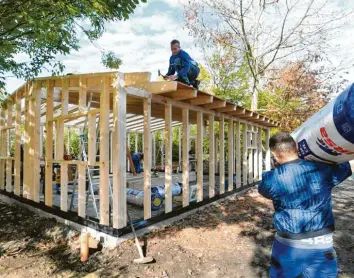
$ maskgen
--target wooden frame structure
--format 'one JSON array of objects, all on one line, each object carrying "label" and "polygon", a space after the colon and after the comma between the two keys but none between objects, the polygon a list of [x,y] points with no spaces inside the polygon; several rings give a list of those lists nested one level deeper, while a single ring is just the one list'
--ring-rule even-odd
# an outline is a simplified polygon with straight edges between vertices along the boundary
[{"label": "wooden frame structure", "polygon": [[[164,129],[165,169],[165,212],[169,213],[173,210],[172,201],[172,128],[179,125],[179,158],[181,163],[183,190],[182,204],[184,208],[190,205],[189,153],[190,147],[190,125],[197,124],[196,144],[197,170],[197,202],[225,193],[225,183],[230,191],[260,180],[262,171],[270,169],[270,152],[267,148],[271,129],[279,124],[270,119],[212,95],[174,81],[165,81],[151,82],[149,72],[130,73],[108,72],[39,78],[29,81],[13,93],[0,107],[0,190],[12,193],[22,198],[53,207],[53,163],[60,164],[61,182],[60,211],[68,212],[68,166],[74,164],[78,169],[78,216],[85,219],[86,213],[86,166],[97,166],[100,170],[100,210],[99,221],[101,225],[108,226],[119,229],[127,226],[127,208],[126,193],[127,169],[126,150],[127,136],[131,139],[130,133],[143,133],[144,167],[144,219],[151,219],[151,168],[156,159],[155,137],[152,132]],[[88,122],[88,161],[64,160],[64,128],[82,128],[87,116]],[[209,174],[208,197],[203,195],[203,138],[208,131],[209,149]],[[40,175],[40,167],[42,150],[45,149],[45,193],[41,200]],[[100,160],[95,161],[96,145],[96,119],[99,114]],[[113,173],[112,218],[110,216],[110,206],[109,179],[110,167]],[[219,191],[215,186],[216,171],[219,178]],[[24,147],[23,161],[21,161],[21,141]],[[46,138],[44,147],[43,131],[45,127]],[[90,95],[93,103],[87,108]],[[137,139],[134,150],[137,151]],[[219,134],[215,134],[215,130],[219,130]]]}]

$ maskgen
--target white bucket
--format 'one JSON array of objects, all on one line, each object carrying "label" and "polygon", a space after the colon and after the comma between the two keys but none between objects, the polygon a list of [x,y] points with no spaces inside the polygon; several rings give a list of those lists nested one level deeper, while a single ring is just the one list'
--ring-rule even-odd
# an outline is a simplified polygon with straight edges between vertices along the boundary
[{"label": "white bucket", "polygon": [[335,162],[336,163],[346,162],[354,159],[354,83],[350,87],[340,94],[319,111],[315,114],[300,127],[291,134],[298,144],[300,158],[309,160],[313,160],[331,163]]}]

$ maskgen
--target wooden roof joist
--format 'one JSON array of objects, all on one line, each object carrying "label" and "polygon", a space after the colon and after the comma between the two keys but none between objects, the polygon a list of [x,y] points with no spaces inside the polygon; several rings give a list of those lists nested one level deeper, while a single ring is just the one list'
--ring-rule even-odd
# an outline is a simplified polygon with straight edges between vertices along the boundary
[{"label": "wooden roof joist", "polygon": [[[124,86],[127,94],[127,122],[128,128],[135,125],[138,130],[142,123],[142,118],[134,118],[131,114],[143,116],[144,111],[144,107],[142,99],[150,98],[152,103],[151,110],[151,117],[158,119],[164,119],[165,116],[164,109],[165,104],[171,104],[173,108],[172,115],[172,121],[182,121],[182,108],[186,108],[190,110],[190,123],[196,122],[196,112],[200,111],[206,114],[214,115],[218,121],[222,116],[226,120],[230,119],[261,127],[275,127],[279,124],[271,120],[267,117],[243,108],[235,104],[209,93],[198,90],[190,86],[174,81],[161,81],[149,82],[151,74],[147,72],[119,73],[115,71],[110,72],[79,74],[60,76],[40,77],[26,83],[18,89],[9,98],[14,100],[16,95],[23,97],[26,92],[38,93],[39,90],[43,97],[42,104],[45,104],[46,98],[46,89],[48,86],[54,90],[52,95],[54,103],[53,114],[52,120],[62,119],[78,126],[83,125],[84,121],[79,117],[85,117],[85,114],[78,114],[76,109],[80,104],[84,108],[80,110],[83,112],[87,104],[90,93],[93,93],[93,100],[97,103],[92,103],[91,108],[100,108],[100,96],[103,89],[103,84],[106,84],[105,91],[109,93],[110,102],[109,107],[112,112],[113,106],[113,92],[123,90],[120,86]],[[64,89],[68,94],[68,104],[69,112],[65,119],[61,116],[61,106],[60,102]],[[42,123],[46,114],[44,106],[41,110]],[[152,120],[152,124],[159,123],[158,121]],[[78,103],[84,99],[86,104]],[[81,98],[86,93],[86,98]],[[154,124],[151,128],[155,128]]]}]

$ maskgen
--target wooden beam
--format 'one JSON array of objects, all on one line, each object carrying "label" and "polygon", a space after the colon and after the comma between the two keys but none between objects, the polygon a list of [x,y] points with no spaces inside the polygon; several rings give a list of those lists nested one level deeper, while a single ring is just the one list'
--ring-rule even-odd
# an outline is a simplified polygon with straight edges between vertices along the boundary
[{"label": "wooden beam", "polygon": [[[6,191],[8,192],[12,192],[12,165],[13,161],[11,160],[7,160],[6,163]],[[7,103],[7,125],[8,127],[12,127],[12,114],[13,106],[12,102],[8,102],[10,103]],[[10,139],[11,130],[8,130],[4,132],[7,136],[8,140],[7,141],[7,147],[6,145],[7,154],[9,157],[11,156],[10,151],[10,145],[11,137]]]},{"label": "wooden beam", "polygon": [[21,100],[22,98],[20,93],[16,93],[16,97],[15,110],[16,111],[15,118],[15,134],[16,132],[15,141],[15,158],[14,173],[15,177],[14,190],[15,195],[20,196],[21,192],[20,181],[21,183]]},{"label": "wooden beam", "polygon": [[165,107],[165,146],[166,154],[165,152],[166,157],[165,174],[165,213],[168,213],[172,211],[172,127],[171,123],[172,119],[172,107],[170,104],[166,104]]},{"label": "wooden beam", "polygon": [[130,85],[133,87],[140,89],[142,89],[153,94],[158,94],[175,91],[177,90],[177,82],[173,81],[157,81],[155,82],[145,82],[138,84]]},{"label": "wooden beam", "polygon": [[[61,164],[60,185],[60,193],[61,211],[68,211],[68,164]],[[56,145],[57,149],[56,155],[57,155],[56,159],[64,160],[64,120],[58,120],[57,123]],[[61,93],[61,115],[65,117],[68,113],[69,88],[69,80],[65,79],[67,80],[63,80]]]},{"label": "wooden beam", "polygon": [[59,120],[64,121],[74,120],[78,118],[85,117],[89,115],[95,115],[100,113],[100,109],[92,109],[94,110],[79,112],[75,113],[71,113],[72,111],[69,112],[72,114],[62,115],[53,118],[49,118],[48,121],[57,121]]},{"label": "wooden beam", "polygon": [[130,96],[132,96],[140,98],[151,98],[151,93],[146,91],[146,90],[134,88],[135,87],[126,87],[128,88],[124,88],[127,90],[127,94]]},{"label": "wooden beam", "polygon": [[242,161],[243,165],[242,170],[243,174],[243,178],[242,182],[243,186],[247,185],[248,171],[248,165],[247,156],[248,152],[247,145],[247,140],[248,136],[247,131],[247,126],[246,124],[242,124],[242,132],[243,150],[243,157]]},{"label": "wooden beam", "polygon": [[32,137],[33,142],[32,146],[33,152],[32,162],[33,172],[33,191],[32,195],[35,202],[40,203],[40,164],[41,130],[41,124],[40,120],[41,110],[41,87],[37,84],[32,101],[33,103],[33,139]]},{"label": "wooden beam", "polygon": [[[114,106],[113,117],[114,122],[113,131],[113,228],[124,228],[127,224],[127,212],[126,189],[126,159],[119,159],[128,155],[126,145],[126,120],[127,98],[127,94],[123,87],[118,86],[118,88],[114,87],[113,92],[113,108]],[[133,164],[130,168],[135,171]],[[137,137],[135,137],[136,142],[135,143],[137,148]]]},{"label": "wooden beam", "polygon": [[238,122],[236,122],[235,130],[236,134],[236,154],[235,152],[236,160],[236,188],[240,188],[241,186],[241,148],[240,127],[240,123]]},{"label": "wooden beam", "polygon": [[188,109],[192,111],[200,111],[208,115],[214,115],[214,116],[219,118],[224,117],[224,119],[233,119],[234,121],[238,121],[241,123],[251,124],[258,127],[265,128],[265,126],[263,125],[256,124],[250,121],[243,119],[240,118],[227,113],[223,113],[217,112],[213,110],[206,109],[200,106],[193,105],[186,102],[184,102],[165,97],[161,95],[154,94],[151,99],[153,103],[157,103],[165,105],[166,104],[170,104],[174,106],[182,109],[184,108]]},{"label": "wooden beam", "polygon": [[32,156],[31,150],[32,130],[31,121],[32,123],[32,115],[33,103],[31,100],[32,93],[34,89],[34,85],[32,81],[27,84],[25,95],[25,134],[24,138],[25,140],[24,145],[23,168],[24,176],[23,181],[24,193],[24,197],[33,200],[32,192],[33,194],[33,169],[31,164]]},{"label": "wooden beam", "polygon": [[88,116],[88,121],[87,125],[88,129],[88,160],[91,164],[92,163],[96,162],[97,146],[96,142],[97,142],[96,122],[96,116],[97,115],[91,114],[89,115]]},{"label": "wooden beam", "polygon": [[193,105],[201,105],[208,104],[213,102],[213,96],[211,95],[203,95],[201,96],[197,96],[197,98],[189,100],[189,103]]},{"label": "wooden beam", "polygon": [[266,150],[265,159],[265,165],[266,171],[270,171],[271,167],[270,159],[271,157],[270,149],[269,145],[270,135],[270,130],[269,128],[265,130],[266,134],[265,135],[265,145]]},{"label": "wooden beam", "polygon": [[[249,148],[253,139],[252,133],[249,133],[248,136],[247,140],[248,152],[248,182],[250,185],[253,181],[253,150]],[[250,125],[248,125],[248,129],[252,129],[252,126]]]},{"label": "wooden beam", "polygon": [[53,118],[53,99],[54,81],[48,79],[47,84],[47,88],[46,111],[46,120],[47,118],[46,125],[46,158],[45,181],[45,204],[51,208],[52,204],[53,178],[52,180],[53,167],[52,163],[49,162],[49,160],[53,159],[53,122],[47,120]]},{"label": "wooden beam", "polygon": [[[100,203],[100,224],[105,225],[109,225],[109,206],[110,202],[109,191],[109,186],[110,182],[109,177],[109,125],[110,103],[110,95],[109,88],[110,86],[108,77],[104,77],[102,81],[102,87],[100,97]],[[122,146],[125,147],[125,140]],[[125,162],[125,155],[123,159]]]},{"label": "wooden beam", "polygon": [[180,89],[178,90],[173,92],[163,93],[164,96],[169,97],[176,100],[186,100],[194,98],[198,97],[197,96],[197,90],[190,90],[184,89]]},{"label": "wooden beam", "polygon": [[236,111],[227,112],[228,116],[229,115],[240,117],[246,113],[246,109],[237,107]]},{"label": "wooden beam", "polygon": [[234,124],[232,120],[229,120],[228,125],[228,191],[232,191],[233,189],[233,184],[234,164]]},{"label": "wooden beam", "polygon": [[189,110],[187,109],[183,109],[182,112],[182,134],[183,141],[182,143],[183,151],[182,149],[183,170],[182,174],[183,192],[183,207],[185,207],[189,205]]},{"label": "wooden beam", "polygon": [[210,103],[203,106],[204,108],[208,109],[225,108],[226,106],[226,102],[227,101],[223,100],[214,99],[213,103]]},{"label": "wooden beam", "polygon": [[150,125],[151,119],[151,99],[144,99],[144,124],[145,122],[144,129],[144,220],[151,218],[151,152],[152,154],[151,147],[152,143],[151,138],[151,129]]},{"label": "wooden beam", "polygon": [[[6,151],[6,140],[5,138],[6,132],[5,132],[1,130],[0,133],[0,156],[3,157],[7,156]],[[5,187],[5,166],[6,162],[4,160],[0,160],[0,189],[2,189],[2,191]],[[0,106],[0,128],[3,128],[5,125],[5,108]]]},{"label": "wooden beam", "polygon": [[220,194],[226,193],[225,192],[225,153],[224,130],[224,117],[221,117],[219,124],[219,130],[220,152],[220,175],[219,173],[220,181]]},{"label": "wooden beam", "polygon": [[223,107],[215,109],[218,112],[224,113],[227,112],[231,112],[236,111],[237,107],[237,105],[228,104],[228,102],[225,107]]},{"label": "wooden beam", "polygon": [[215,151],[215,138],[214,131],[215,133],[214,124],[214,117],[213,115],[209,115],[209,198],[211,198],[215,196],[215,162],[216,158]]},{"label": "wooden beam", "polygon": [[199,202],[203,201],[203,116],[202,112],[197,112],[197,132],[196,149],[197,169],[197,202]]},{"label": "wooden beam", "polygon": [[258,180],[260,180],[262,179],[263,165],[263,159],[262,142],[262,129],[260,128],[258,128]]},{"label": "wooden beam", "polygon": [[[78,216],[84,218],[86,217],[86,169],[87,169],[86,165],[80,165],[82,164],[78,165]],[[60,166],[62,167],[65,165],[63,164]]]},{"label": "wooden beam", "polygon": [[150,80],[151,78],[151,73],[149,72],[140,72],[124,73],[118,72],[119,79],[122,80],[120,79],[124,80],[124,86],[133,86],[137,84],[141,84],[142,82],[146,82]]},{"label": "wooden beam", "polygon": [[[257,181],[258,179],[258,133],[254,133],[253,136],[252,144],[254,148],[253,153],[253,182]],[[257,131],[258,128],[254,127],[255,131]]]},{"label": "wooden beam", "polygon": [[[87,103],[87,81],[85,77],[81,76],[79,79],[79,100],[78,104],[79,108],[79,111],[82,112],[86,111]],[[102,91],[102,88],[101,89]]]}]

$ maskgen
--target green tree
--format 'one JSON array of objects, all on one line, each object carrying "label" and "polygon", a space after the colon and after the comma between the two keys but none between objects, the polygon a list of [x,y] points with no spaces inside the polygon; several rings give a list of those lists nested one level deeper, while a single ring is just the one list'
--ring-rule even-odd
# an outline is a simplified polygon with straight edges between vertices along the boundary
[{"label": "green tree", "polygon": [[[72,50],[79,50],[79,36],[83,33],[92,42],[101,36],[104,31],[104,24],[109,21],[120,20],[126,20],[140,2],[146,2],[146,0],[40,0],[33,1],[26,0],[1,0],[0,5],[0,91],[4,92],[5,75],[12,75],[18,78],[30,79],[36,76],[44,69],[51,69],[54,75],[63,71],[63,64],[55,60],[55,56],[59,54],[66,55]],[[108,68],[118,68],[122,61],[111,52],[106,53],[102,50],[103,54],[102,61]],[[17,54],[26,55],[26,62],[18,60]]]}]

